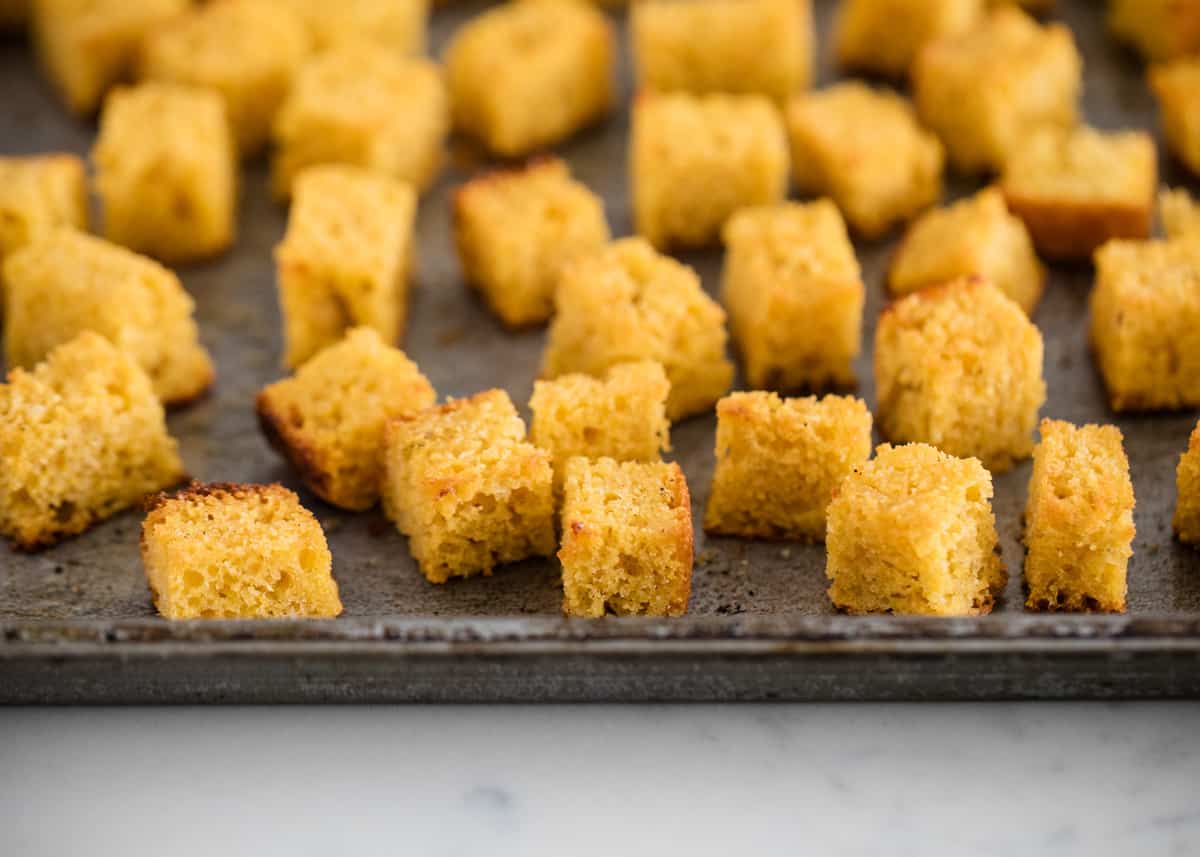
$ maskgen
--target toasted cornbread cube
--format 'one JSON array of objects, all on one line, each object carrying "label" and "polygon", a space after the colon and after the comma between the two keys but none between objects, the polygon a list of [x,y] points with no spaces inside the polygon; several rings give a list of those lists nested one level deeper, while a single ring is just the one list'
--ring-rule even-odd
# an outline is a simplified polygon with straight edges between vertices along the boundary
[{"label": "toasted cornbread cube", "polygon": [[456,576],[490,575],[496,565],[553,553],[555,542],[551,455],[525,441],[525,426],[507,394],[501,390],[489,390],[466,399],[450,399],[446,404],[389,421],[385,430],[385,473],[382,492],[385,513],[409,539],[410,550],[429,582],[442,583]]},{"label": "toasted cornbread cube", "polygon": [[962,35],[932,41],[921,50],[912,68],[914,97],[921,119],[939,135],[956,170],[968,173],[1002,170],[1013,147],[1038,126],[1069,128],[1077,123],[1082,61],[1069,28],[1058,23],[1041,26],[1014,6],[1003,6],[992,11],[978,27]]},{"label": "toasted cornbread cube", "polygon": [[775,106],[763,96],[664,94],[645,92],[636,97],[633,108],[630,148],[630,175],[635,231],[660,249],[671,245],[698,246],[716,241],[726,220],[739,208],[782,201],[787,191],[788,156],[786,135]]},{"label": "toasted cornbread cube", "polygon": [[1194,173],[1200,176],[1200,58],[1178,60],[1151,70],[1149,78],[1151,87],[1158,101],[1167,142],[1172,152]]},{"label": "toasted cornbread cube", "polygon": [[23,247],[5,261],[3,279],[7,282],[4,344],[9,365],[32,369],[57,347],[85,331],[93,331],[133,356],[150,378],[155,394],[167,405],[179,405],[195,399],[207,390],[215,377],[212,359],[198,340],[198,329],[193,317],[194,303],[174,273],[157,263],[118,246],[70,229],[60,229]]},{"label": "toasted cornbread cube", "polygon": [[851,81],[795,98],[788,107],[787,120],[795,179],[803,192],[831,196],[856,232],[869,239],[880,237],[896,223],[907,220],[939,200],[941,194],[944,152],[936,137],[921,128],[909,103],[898,95]]},{"label": "toasted cornbread cube", "polygon": [[958,459],[926,444],[914,443],[896,447],[885,444],[877,448],[875,458],[856,467],[839,485],[828,508],[826,575],[831,583],[829,595],[837,609],[856,614],[879,612],[951,616],[988,614],[1008,580],[999,554],[998,537],[990,502],[993,490],[991,475],[975,458]]},{"label": "toasted cornbread cube", "polygon": [[140,502],[144,496],[171,486],[184,477],[175,441],[167,433],[163,408],[153,393],[149,379],[132,357],[97,334],[86,332],[53,350],[32,372],[14,368],[0,389],[0,532],[18,548],[29,549],[50,545]]},{"label": "toasted cornbread cube", "polygon": [[192,0],[32,0],[32,35],[41,64],[68,108],[77,114],[89,114],[97,108],[109,87],[130,77],[134,70],[140,41],[146,33],[187,9]]},{"label": "toasted cornbread cube", "polygon": [[1171,239],[1189,237],[1193,239],[1200,239],[1200,205],[1185,189],[1163,190],[1159,193],[1158,200],[1159,212],[1167,237]]},{"label": "toasted cornbread cube", "polygon": [[1173,528],[1181,542],[1200,546],[1200,422],[1190,435],[1188,449],[1181,455],[1177,468],[1177,501],[1173,519]]},{"label": "toasted cornbread cube", "polygon": [[1031,316],[1042,295],[1046,273],[1035,253],[1033,243],[1023,222],[1008,212],[1002,193],[996,187],[988,187],[971,197],[948,206],[925,213],[910,226],[892,259],[887,278],[889,290],[894,295],[901,296],[944,281],[964,276],[980,276],[989,280]]},{"label": "toasted cornbread cube", "polygon": [[437,65],[424,59],[406,59],[372,43],[350,43],[315,56],[302,65],[273,123],[273,138],[277,148],[272,165],[272,183],[275,194],[284,199],[291,193],[293,180],[306,166],[339,163],[368,168],[407,182],[422,190],[434,182],[443,160],[443,141],[449,128],[448,97]]},{"label": "toasted cornbread cube", "polygon": [[210,257],[227,248],[234,240],[237,194],[236,150],[221,97],[213,90],[175,83],[151,82],[115,90],[106,99],[92,156],[96,171],[96,187],[103,206],[104,233],[110,240],[167,262],[188,262]]},{"label": "toasted cornbread cube", "polygon": [[1041,440],[1035,448],[1026,508],[1024,540],[1027,548],[1024,571],[1028,594],[1027,609],[1056,611],[1126,611],[1126,566],[1132,554],[1134,494],[1120,429],[1114,426],[1075,426],[1062,421],[1043,419],[1040,425]]},{"label": "toasted cornbread cube", "polygon": [[886,439],[899,442],[922,441],[959,457],[977,457],[991,472],[1000,473],[1031,454],[1038,411],[1046,397],[1042,336],[1018,305],[983,278],[964,278],[924,289],[894,302],[879,318],[875,342],[875,374],[880,430]]},{"label": "toasted cornbread cube", "polygon": [[601,199],[572,177],[566,164],[557,158],[547,158],[518,169],[488,173],[463,185],[454,197],[454,233],[460,261],[467,281],[480,291],[495,314],[510,328],[544,322],[552,315],[554,290],[562,266],[576,257],[601,250],[611,238]]},{"label": "toasted cornbread cube", "polygon": [[326,0],[282,0],[285,4],[301,16],[308,28],[309,35],[316,49],[322,51],[345,44],[365,39],[375,42],[393,52],[404,55],[419,55],[425,52],[427,22],[429,9],[429,0]]},{"label": "toasted cornbread cube", "polygon": [[444,57],[456,128],[480,140],[494,154],[506,157],[520,156],[557,143],[607,114],[614,102],[615,35],[604,13],[585,3],[563,0],[552,3],[508,2],[485,11],[468,22],[454,36]]},{"label": "toasted cornbread cube", "polygon": [[270,384],[258,393],[257,408],[260,424],[271,445],[289,460],[311,491],[329,503],[351,510],[365,510],[377,503],[383,471],[384,426],[390,419],[413,414],[436,403],[436,392],[418,368],[402,351],[386,344],[373,328],[353,328],[342,341],[321,351],[301,366],[295,376]]},{"label": "toasted cornbread cube", "polygon": [[1116,411],[1178,409],[1200,405],[1200,242],[1185,239],[1172,241],[1112,241],[1095,253],[1095,284],[1090,297],[1092,347],[1107,388],[1111,407]]},{"label": "toasted cornbread cube", "polygon": [[323,618],[338,616],[343,609],[331,570],[332,559],[320,522],[301,505],[296,494],[278,485],[208,484],[194,483],[175,494],[155,497],[142,526],[141,551],[144,568],[154,603],[162,617],[177,619]]},{"label": "toasted cornbread cube", "polygon": [[716,92],[761,94],[781,102],[810,84],[813,75],[814,47],[811,0],[707,0],[703,2],[674,2],[670,0],[643,0],[632,5],[630,15],[631,40],[639,87],[659,91],[683,91],[698,94]]},{"label": "toasted cornbread cube", "polygon": [[1200,0],[1108,0],[1108,25],[1113,36],[1133,47],[1148,60],[1162,61],[1200,52]]},{"label": "toasted cornbread cube", "polygon": [[309,49],[308,34],[300,18],[278,0],[220,0],[199,7],[151,31],[142,43],[139,68],[142,78],[209,87],[220,93],[241,155],[252,155],[261,149],[269,137],[271,123]]},{"label": "toasted cornbread cube", "polygon": [[693,562],[693,536],[689,491],[683,472],[676,463],[646,462],[618,462],[610,458],[592,460],[575,456],[567,461],[562,514],[562,544],[558,554],[563,569],[564,611],[566,615],[600,618],[608,611],[622,615],[680,616],[687,612]]},{"label": "toasted cornbread cube", "polygon": [[983,15],[984,0],[922,0],[898,3],[893,0],[841,0],[836,19],[833,39],[836,56],[840,66],[895,77],[905,77],[922,46],[938,38],[961,35],[974,27]]},{"label": "toasted cornbread cube", "polygon": [[564,270],[556,292],[556,315],[551,324],[542,361],[542,377],[549,380],[570,372],[600,376],[616,364],[642,360],[654,360],[662,364],[670,383],[666,415],[672,422],[708,409],[730,386],[734,368],[726,356],[725,312],[702,289],[694,270],[654,251],[645,240],[634,238],[616,241],[601,253],[579,259]]},{"label": "toasted cornbread cube", "polygon": [[706,532],[749,537],[823,541],[826,533],[826,510],[840,482],[871,456],[871,415],[861,398],[836,396],[783,399],[769,392],[745,392],[728,395],[717,403],[716,464],[704,520]]},{"label": "toasted cornbread cube", "polygon": [[280,301],[283,312],[286,366],[294,368],[325,347],[338,341],[349,326],[366,325],[376,330],[388,345],[397,342],[404,330],[407,311],[408,282],[413,262],[413,229],[417,197],[411,186],[386,176],[347,166],[312,167],[299,176],[284,238],[275,251]]},{"label": "toasted cornbread cube", "polygon": [[49,154],[24,157],[0,157],[0,262],[20,247],[61,227],[74,227],[85,231],[88,225],[87,194],[84,164],[79,157],[68,154]]},{"label": "toasted cornbread cube", "polygon": [[826,199],[809,204],[783,203],[740,210],[729,220],[723,231],[726,253],[722,281],[722,297],[741,358],[744,378],[750,387],[790,390],[848,387],[857,382],[852,364],[860,351],[862,317],[865,291],[857,259],[836,206]]}]

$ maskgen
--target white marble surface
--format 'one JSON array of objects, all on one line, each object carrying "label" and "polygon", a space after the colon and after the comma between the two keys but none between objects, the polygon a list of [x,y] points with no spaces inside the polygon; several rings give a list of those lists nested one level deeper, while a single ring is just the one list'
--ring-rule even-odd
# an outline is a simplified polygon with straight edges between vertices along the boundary
[{"label": "white marble surface", "polygon": [[523,855],[865,855],[1192,855],[1200,853],[1200,704],[1081,704],[558,707],[159,709],[9,709],[0,712],[0,855],[180,856],[219,855]]}]

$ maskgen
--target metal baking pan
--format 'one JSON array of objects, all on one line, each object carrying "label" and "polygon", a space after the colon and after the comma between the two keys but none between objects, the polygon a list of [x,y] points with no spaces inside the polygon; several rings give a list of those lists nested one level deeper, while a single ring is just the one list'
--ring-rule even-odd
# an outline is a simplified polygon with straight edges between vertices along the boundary
[{"label": "metal baking pan", "polygon": [[[1125,434],[1137,496],[1135,553],[1129,568],[1129,614],[1122,616],[1028,614],[1023,607],[1019,529],[1029,463],[997,479],[995,506],[1010,583],[993,616],[961,619],[837,616],[825,594],[823,547],[708,538],[698,528],[712,470],[713,418],[696,418],[673,428],[674,454],[689,477],[697,526],[697,557],[690,613],[679,619],[566,620],[560,616],[560,590],[554,561],[531,561],[498,570],[494,576],[432,586],[417,573],[403,538],[376,513],[351,515],[326,506],[307,493],[260,436],[252,407],[256,389],[279,376],[280,342],[271,250],[284,230],[285,212],[268,194],[265,163],[245,171],[237,248],[219,261],[180,271],[197,304],[202,336],[218,362],[218,384],[210,397],[169,417],[191,473],[204,480],[279,481],[298,490],[326,528],[346,613],[338,620],[170,623],[155,617],[138,558],[139,512],[126,513],[77,539],[36,555],[0,554],[0,701],[33,703],[879,699],[940,699],[1200,696],[1200,555],[1171,537],[1175,466],[1197,414],[1112,417],[1088,352],[1085,334],[1089,268],[1056,268],[1035,319],[1046,337],[1047,414],[1074,421],[1116,422]],[[505,386],[519,404],[528,401],[545,334],[505,332],[462,284],[450,237],[449,204],[453,188],[482,164],[469,147],[455,142],[446,175],[421,203],[418,226],[419,262],[405,347],[443,395],[464,395],[492,386]],[[1099,4],[1059,0],[1059,14],[1071,23],[1087,61],[1086,116],[1101,127],[1158,127],[1139,62],[1105,38]],[[23,42],[0,44],[0,151],[87,150],[95,128],[68,118],[39,76]],[[560,147],[579,177],[603,193],[615,235],[630,233],[624,151],[629,118],[625,112]],[[893,239],[857,246],[868,286],[866,344],[885,300],[880,279]],[[480,5],[464,2],[436,12],[432,40],[436,46]],[[720,252],[685,254],[713,292],[719,280]],[[859,361],[860,394],[873,403],[869,348]],[[1174,185],[1190,182],[1163,152],[1163,177]],[[817,3],[820,31],[827,34],[832,3]],[[952,196],[972,191],[968,184],[951,184]]]}]

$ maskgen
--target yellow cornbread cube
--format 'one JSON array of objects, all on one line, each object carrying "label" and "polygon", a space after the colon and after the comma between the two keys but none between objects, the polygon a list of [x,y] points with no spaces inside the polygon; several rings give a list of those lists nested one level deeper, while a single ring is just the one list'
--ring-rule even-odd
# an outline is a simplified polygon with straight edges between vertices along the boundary
[{"label": "yellow cornbread cube", "polygon": [[1108,26],[1113,36],[1134,48],[1148,60],[1160,61],[1200,52],[1200,0],[1108,0]]},{"label": "yellow cornbread cube", "polygon": [[1176,480],[1177,488],[1177,500],[1173,520],[1173,528],[1180,541],[1194,545],[1200,545],[1200,422],[1190,436],[1187,450],[1181,455],[1177,468]]},{"label": "yellow cornbread cube", "polygon": [[1152,69],[1149,76],[1151,88],[1158,102],[1166,140],[1172,152],[1195,174],[1200,175],[1200,58],[1184,58]]},{"label": "yellow cornbread cube", "polygon": [[300,15],[307,27],[309,36],[318,51],[362,40],[372,41],[395,53],[405,55],[419,55],[425,51],[429,0],[274,0],[283,3]]},{"label": "yellow cornbread cube", "polygon": [[88,225],[87,194],[84,164],[79,157],[68,154],[48,154],[23,157],[0,157],[0,262],[20,247],[61,227],[71,227],[86,230]]},{"label": "yellow cornbread cube", "polygon": [[918,52],[926,44],[941,37],[961,35],[974,27],[983,15],[984,0],[865,0],[840,0],[833,35],[835,53],[839,64],[846,68],[861,70],[898,78],[906,75]]},{"label": "yellow cornbread cube", "polygon": [[1187,191],[1181,188],[1170,190],[1164,189],[1159,193],[1158,200],[1159,215],[1167,237],[1171,239],[1189,237],[1195,240],[1200,240],[1200,203],[1191,197]]}]

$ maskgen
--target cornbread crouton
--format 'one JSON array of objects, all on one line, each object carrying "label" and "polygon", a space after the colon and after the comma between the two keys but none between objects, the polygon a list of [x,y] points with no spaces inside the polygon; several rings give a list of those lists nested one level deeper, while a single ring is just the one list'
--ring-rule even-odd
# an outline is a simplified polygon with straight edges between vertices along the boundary
[{"label": "cornbread crouton", "polygon": [[161,82],[146,82],[135,87],[115,89],[106,99],[92,156],[96,172],[96,187],[103,206],[104,235],[113,241],[166,262],[188,262],[210,257],[226,249],[234,240],[238,180],[236,150],[221,96],[211,89]]},{"label": "cornbread crouton", "polygon": [[9,366],[31,369],[54,349],[85,331],[95,332],[131,355],[148,375],[156,396],[166,405],[181,405],[202,396],[214,379],[214,366],[208,353],[199,342],[193,302],[175,274],[154,261],[103,240],[64,228],[39,238],[6,259],[3,279],[7,282],[4,345]]},{"label": "cornbread crouton", "polygon": [[837,207],[827,199],[808,204],[788,203],[742,209],[726,223],[723,233],[726,251],[722,282],[722,300],[728,312],[732,332],[741,357],[743,374],[748,386],[788,391],[848,387],[856,383],[852,362],[859,355],[865,290],[856,256]]},{"label": "cornbread crouton", "polygon": [[734,536],[824,541],[826,530],[826,510],[837,487],[853,469],[867,461],[871,452],[871,415],[861,398],[835,396],[783,399],[770,392],[733,393],[717,403],[716,464],[704,520],[705,531]]},{"label": "cornbread crouton", "polygon": [[162,617],[177,619],[322,618],[338,616],[343,609],[331,570],[332,559],[319,521],[301,505],[296,494],[278,485],[194,484],[172,495],[159,495],[150,502],[141,537],[142,560],[154,603]]},{"label": "cornbread crouton", "polygon": [[294,369],[323,348],[337,342],[349,326],[366,325],[376,330],[387,344],[394,344],[404,332],[407,310],[408,283],[413,263],[413,229],[417,196],[410,185],[383,175],[348,166],[311,167],[298,177],[285,235],[275,252],[285,339],[285,364]]},{"label": "cornbread crouton", "polygon": [[454,232],[459,258],[467,281],[477,289],[504,324],[515,327],[544,322],[552,315],[554,290],[561,268],[570,260],[602,249],[611,238],[601,199],[572,177],[566,164],[558,158],[546,158],[517,169],[487,173],[461,186],[454,198]]},{"label": "cornbread crouton", "polygon": [[803,192],[832,197],[854,230],[869,240],[880,237],[895,224],[909,219],[939,200],[942,188],[943,148],[935,136],[921,128],[909,103],[896,94],[851,81],[793,99],[787,110],[787,124],[791,142],[792,164],[796,182]]},{"label": "cornbread crouton", "polygon": [[1013,147],[1038,126],[1069,128],[1077,124],[1082,62],[1069,28],[1057,23],[1041,26],[1013,5],[995,8],[978,27],[964,34],[937,40],[922,48],[912,69],[914,98],[922,120],[938,134],[947,149],[952,165],[961,172],[972,173],[1002,170]]},{"label": "cornbread crouton", "polygon": [[1173,528],[1181,542],[1200,546],[1200,422],[1190,435],[1188,449],[1181,455],[1177,469],[1177,501],[1173,519]]},{"label": "cornbread crouton", "polygon": [[715,92],[761,94],[781,102],[810,84],[813,72],[814,46],[811,0],[712,0],[680,3],[669,0],[643,0],[631,6],[630,27],[633,56],[639,87],[659,91],[682,91],[700,94]]},{"label": "cornbread crouton", "polygon": [[480,140],[494,155],[517,157],[557,143],[609,113],[614,100],[615,35],[606,15],[589,4],[565,0],[547,3],[509,2],[492,8],[473,18],[455,34],[446,52],[445,63],[456,128]]},{"label": "cornbread crouton", "polygon": [[883,436],[891,441],[928,443],[958,457],[977,457],[992,472],[1000,473],[1031,454],[1038,411],[1047,396],[1042,373],[1043,343],[1041,335],[1019,306],[988,281],[978,278],[965,278],[930,287],[900,299],[885,309],[877,324],[875,344],[875,376],[878,405],[877,416]]},{"label": "cornbread crouton", "polygon": [[351,329],[343,340],[322,350],[301,366],[294,376],[269,385],[258,393],[257,410],[262,430],[274,448],[287,458],[313,492],[331,504],[351,510],[365,510],[377,503],[383,471],[384,426],[389,419],[412,414],[436,403],[435,391],[416,365],[403,352],[385,343],[374,329],[363,327]]},{"label": "cornbread crouton", "polygon": [[1024,540],[1027,548],[1024,571],[1028,594],[1027,609],[1056,611],[1126,611],[1126,566],[1132,553],[1134,494],[1120,430],[1114,426],[1075,426],[1062,421],[1043,419],[1040,425],[1041,440],[1035,448],[1026,508]]},{"label": "cornbread crouton", "polygon": [[60,227],[73,227],[84,230],[88,227],[87,194],[84,164],[80,158],[69,154],[49,154],[24,157],[0,157],[0,262],[20,247]]},{"label": "cornbread crouton", "polygon": [[154,394],[149,379],[133,358],[97,334],[86,332],[55,349],[32,371],[14,368],[0,389],[0,531],[17,547],[28,550],[53,544],[140,502],[144,496],[178,483],[184,476],[175,441],[167,433],[163,408]]},{"label": "cornbread crouton", "polygon": [[429,0],[325,0],[282,0],[303,19],[315,48],[320,51],[361,40],[373,41],[394,53],[405,55],[419,55],[425,52]]},{"label": "cornbread crouton", "polygon": [[828,508],[826,575],[831,583],[829,595],[837,609],[856,614],[883,612],[950,616],[988,614],[1008,580],[999,552],[991,501],[993,490],[991,475],[975,458],[959,459],[922,443],[900,446],[880,445],[875,458],[856,467],[839,485]]},{"label": "cornbread crouton", "polygon": [[424,189],[433,183],[442,164],[444,139],[449,127],[449,103],[438,66],[427,60],[406,58],[372,43],[348,43],[308,59],[295,76],[291,90],[276,115],[272,133],[276,148],[272,166],[272,185],[277,197],[288,198],[295,178],[306,166],[335,163],[353,165],[374,170]]},{"label": "cornbread crouton", "polygon": [[76,114],[89,114],[97,108],[109,87],[130,77],[134,71],[139,45],[143,36],[164,22],[184,11],[191,5],[191,0],[32,0],[32,36],[42,66],[68,108]]},{"label": "cornbread crouton", "polygon": [[927,212],[911,225],[898,247],[889,267],[887,281],[890,292],[898,297],[937,283],[963,276],[981,276],[991,281],[1031,316],[1043,293],[1046,273],[1035,253],[1033,243],[1023,222],[1008,211],[1002,193],[996,187],[989,187],[968,198],[945,207]]},{"label": "cornbread crouton", "polygon": [[1100,248],[1095,255],[1095,283],[1090,298],[1091,322],[1089,339],[1106,386],[1113,411],[1177,409],[1200,405],[1200,242],[1185,239],[1173,241],[1113,241]]},{"label": "cornbread crouton", "polygon": [[542,360],[542,377],[549,380],[570,372],[600,376],[615,364],[651,359],[662,364],[670,384],[666,415],[672,422],[708,409],[730,386],[734,368],[726,356],[725,314],[721,307],[704,293],[693,269],[657,252],[643,239],[631,238],[614,242],[603,252],[577,260],[565,268],[556,292],[556,315],[551,324]]},{"label": "cornbread crouton", "polygon": [[562,517],[562,544],[558,554],[563,570],[564,614],[597,618],[609,611],[622,615],[680,616],[687,612],[693,562],[693,536],[689,491],[683,472],[676,463],[646,462],[618,462],[606,457],[595,461],[579,457],[567,460]]},{"label": "cornbread crouton", "polygon": [[1165,136],[1169,147],[1176,157],[1194,173],[1200,176],[1200,58],[1178,60],[1152,69],[1149,76],[1151,88],[1159,104]]},{"label": "cornbread crouton", "polygon": [[240,154],[249,156],[259,151],[268,140],[272,119],[286,95],[293,77],[310,50],[308,35],[301,19],[278,0],[223,0],[198,7],[152,30],[142,42],[139,67],[141,78],[210,87],[221,94]]},{"label": "cornbread crouton", "polygon": [[838,63],[845,68],[861,70],[898,78],[905,76],[922,46],[941,37],[961,35],[974,27],[983,15],[984,0],[901,0],[840,0],[834,27],[834,48]]},{"label": "cornbread crouton", "polygon": [[1132,47],[1148,60],[1161,61],[1200,52],[1200,0],[1108,0],[1108,27],[1114,37]]},{"label": "cornbread crouton", "polygon": [[630,146],[630,178],[635,231],[660,250],[671,245],[700,246],[716,241],[726,220],[741,207],[779,202],[786,196],[788,164],[787,140],[777,109],[766,97],[755,95],[692,95],[684,93],[661,94],[644,91],[634,100]]},{"label": "cornbread crouton", "polygon": [[1180,188],[1172,190],[1163,189],[1159,194],[1158,199],[1159,215],[1167,237],[1171,239],[1189,237],[1200,241],[1200,203],[1193,199],[1186,190]]},{"label": "cornbread crouton", "polygon": [[494,566],[530,557],[551,555],[555,546],[552,456],[525,441],[525,426],[504,390],[489,390],[466,399],[450,399],[446,404],[387,422],[385,433],[385,475],[382,490],[384,512],[409,539],[410,550],[429,582],[442,583],[455,576],[491,575]]}]

